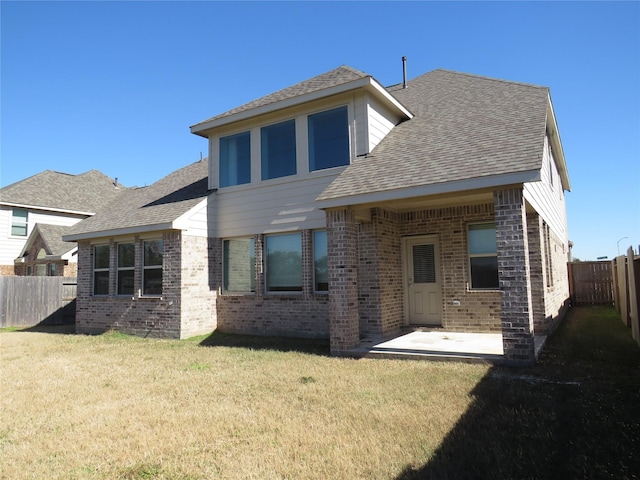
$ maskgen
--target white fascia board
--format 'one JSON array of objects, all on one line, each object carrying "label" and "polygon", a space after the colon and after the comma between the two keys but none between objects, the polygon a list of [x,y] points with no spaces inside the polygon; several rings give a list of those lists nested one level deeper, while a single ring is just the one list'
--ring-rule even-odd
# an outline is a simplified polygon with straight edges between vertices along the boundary
[{"label": "white fascia board", "polygon": [[78,211],[63,209],[52,207],[48,207],[22,204],[2,201],[4,202],[0,202],[0,205],[5,205],[11,207],[28,209],[32,210],[51,211],[51,212],[64,213],[78,215],[91,216],[95,215],[95,212],[88,212]]},{"label": "white fascia board", "polygon": [[541,170],[533,170],[508,174],[490,176],[458,181],[412,187],[358,195],[346,196],[333,199],[317,200],[319,208],[324,209],[354,205],[385,202],[395,200],[449,193],[462,192],[471,190],[500,187],[504,186],[522,184],[541,180]]},{"label": "white fascia board", "polygon": [[398,110],[409,119],[414,116],[408,110],[390,94],[375,80],[371,77],[364,77],[350,82],[290,98],[251,109],[227,116],[191,126],[190,132],[207,138],[209,130],[222,126],[262,115],[283,109],[299,105],[360,88],[370,89],[384,100]]},{"label": "white fascia board", "polygon": [[170,230],[174,230],[173,222],[169,223],[150,225],[146,225],[116,229],[106,230],[66,235],[62,237],[62,240],[68,242],[74,242],[93,239],[129,235],[133,235],[151,232]]},{"label": "white fascia board", "polygon": [[550,140],[552,144],[555,160],[562,179],[562,183],[565,190],[571,191],[570,180],[569,182],[568,172],[558,128],[550,94],[548,97],[547,118],[548,128],[552,134],[550,136]]}]

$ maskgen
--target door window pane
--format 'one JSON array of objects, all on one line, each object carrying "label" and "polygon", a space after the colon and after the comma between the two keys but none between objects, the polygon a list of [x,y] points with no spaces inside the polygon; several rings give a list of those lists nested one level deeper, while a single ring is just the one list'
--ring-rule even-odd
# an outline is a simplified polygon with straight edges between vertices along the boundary
[{"label": "door window pane", "polygon": [[241,133],[221,138],[219,149],[219,163],[220,187],[224,187],[250,183],[251,179],[250,162],[251,164],[250,151],[250,131]]},{"label": "door window pane", "polygon": [[413,245],[412,249],[413,261],[413,279],[414,283],[436,283],[435,256],[434,244],[425,244],[423,245]]},{"label": "door window pane", "polygon": [[277,178],[296,174],[296,153],[295,130],[295,119],[261,128],[261,176],[262,180]]},{"label": "door window pane", "polygon": [[266,288],[267,292],[295,292],[302,291],[302,258],[301,233],[293,233],[295,234],[277,235],[269,236],[265,237],[266,245]]},{"label": "door window pane", "polygon": [[309,169],[312,171],[330,168],[349,164],[349,140],[348,129],[347,106],[311,115],[308,118]]}]

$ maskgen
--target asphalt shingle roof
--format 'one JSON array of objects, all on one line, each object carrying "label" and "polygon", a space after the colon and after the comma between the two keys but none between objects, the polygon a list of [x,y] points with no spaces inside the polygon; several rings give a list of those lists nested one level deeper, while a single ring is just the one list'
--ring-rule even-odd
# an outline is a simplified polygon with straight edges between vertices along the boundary
[{"label": "asphalt shingle roof", "polygon": [[123,192],[126,188],[122,186],[117,186],[111,178],[96,170],[92,170],[82,174],[74,175],[47,170],[7,186],[0,189],[0,202],[4,202],[29,206],[37,208],[66,210],[76,212],[94,213],[102,206]]},{"label": "asphalt shingle roof", "polygon": [[208,158],[202,160],[177,170],[147,187],[129,189],[120,197],[113,201],[93,216],[83,220],[70,228],[65,235],[75,235],[114,230],[164,224],[172,222],[196,205],[205,198],[208,192]]},{"label": "asphalt shingle roof", "polygon": [[46,244],[49,250],[46,254],[57,256],[65,254],[76,247],[76,242],[66,242],[62,240],[62,236],[72,227],[66,226],[54,225],[38,223],[37,226],[41,237]]},{"label": "asphalt shingle roof", "polygon": [[416,116],[394,128],[368,156],[357,159],[338,176],[317,199],[325,200],[454,181],[462,181],[480,177],[529,171],[540,169],[545,135],[549,88],[488,78],[444,70],[436,70],[420,76],[409,82],[405,90],[400,84],[387,90]]},{"label": "asphalt shingle roof", "polygon": [[197,123],[194,127],[216,120],[231,116],[236,114],[282,101],[340,85],[363,78],[370,77],[370,75],[350,67],[344,65],[320,75],[319,75],[273,93],[247,103],[201,122]]}]

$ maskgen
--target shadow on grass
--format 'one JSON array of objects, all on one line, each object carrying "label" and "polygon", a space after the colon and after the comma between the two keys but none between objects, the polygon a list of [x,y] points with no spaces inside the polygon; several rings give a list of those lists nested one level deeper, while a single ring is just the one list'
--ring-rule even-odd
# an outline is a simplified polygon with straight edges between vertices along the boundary
[{"label": "shadow on grass", "polygon": [[613,309],[606,307],[579,307],[571,310],[562,325],[549,341],[538,364],[528,369],[493,368],[473,391],[473,403],[426,465],[406,467],[396,480],[431,479],[574,479],[610,478],[623,479],[640,479],[640,350]]},{"label": "shadow on grass", "polygon": [[330,348],[329,339],[299,338],[261,336],[233,334],[215,331],[201,342],[200,345],[206,347],[233,347],[257,350],[269,350],[285,352],[298,352],[324,356],[330,356]]},{"label": "shadow on grass", "polygon": [[76,333],[75,323],[69,324],[59,324],[55,325],[43,323],[42,323],[26,328],[19,328],[19,331],[28,332],[32,332],[54,334],[63,334],[67,335]]}]

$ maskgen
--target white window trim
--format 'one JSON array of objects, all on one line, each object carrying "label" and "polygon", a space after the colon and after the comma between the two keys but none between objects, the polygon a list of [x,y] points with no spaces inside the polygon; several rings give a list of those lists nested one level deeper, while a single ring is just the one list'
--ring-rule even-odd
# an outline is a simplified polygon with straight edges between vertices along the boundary
[{"label": "white window trim", "polygon": [[[101,293],[99,294],[95,293],[96,288],[95,281],[95,276],[96,272],[108,272],[109,280],[110,280],[110,244],[96,244],[92,246],[93,250],[92,255],[93,253],[92,278],[92,296],[99,297],[107,297],[109,294],[109,286],[106,293]],[[96,247],[107,247],[109,254],[109,265],[105,268],[95,268],[96,254]]]},{"label": "white window trim", "polygon": [[[282,232],[265,234],[263,238],[263,244],[264,284],[263,286],[264,294],[268,296],[281,296],[285,295],[293,296],[304,295],[305,285],[304,266],[304,244],[303,246],[304,237],[301,231],[290,231],[288,232]],[[287,235],[291,235],[296,234],[300,236],[301,256],[301,290],[277,291],[268,291],[268,259],[267,248],[268,238]]]},{"label": "white window trim", "polygon": [[[251,296],[255,296],[257,288],[257,269],[255,264],[256,260],[255,249],[256,244],[257,244],[255,236],[243,236],[241,237],[226,238],[222,239],[222,273],[221,292],[223,295],[236,296],[240,296],[244,295]],[[225,283],[225,279],[224,275],[226,270],[224,250],[224,242],[229,241],[236,240],[246,239],[253,240],[254,244],[254,250],[253,254],[254,260],[254,291],[248,291],[228,290],[224,288]]]},{"label": "white window trim", "polygon": [[467,256],[468,276],[467,291],[472,292],[492,292],[499,291],[499,283],[497,287],[482,288],[473,286],[472,276],[471,259],[474,258],[478,258],[497,257],[497,245],[495,254],[490,254],[486,253],[480,254],[471,254],[470,249],[470,240],[469,242],[470,227],[482,225],[494,225],[494,232],[497,228],[495,221],[485,221],[483,222],[474,222],[467,224],[466,232],[467,238],[466,237],[467,245]]},{"label": "white window trim", "polygon": [[[141,277],[140,293],[139,298],[161,298],[164,293],[164,247],[165,247],[163,238],[147,238],[142,241],[141,263],[142,279]],[[156,242],[161,240],[163,243],[163,259],[162,264],[158,265],[151,265],[149,266],[145,265],[144,253],[145,243],[150,242]],[[156,294],[146,293],[144,292],[145,284],[145,275],[147,270],[156,270],[160,269],[162,273],[161,278],[162,285],[161,288],[161,293]]]},{"label": "white window trim", "polygon": [[[116,296],[125,297],[132,297],[135,293],[135,255],[136,243],[133,241],[123,241],[116,244],[116,251],[117,255],[116,266]],[[134,291],[130,294],[122,294],[118,292],[119,280],[121,270],[122,271],[134,271]],[[119,267],[119,245],[132,244],[134,247],[134,265],[130,267]]]}]

